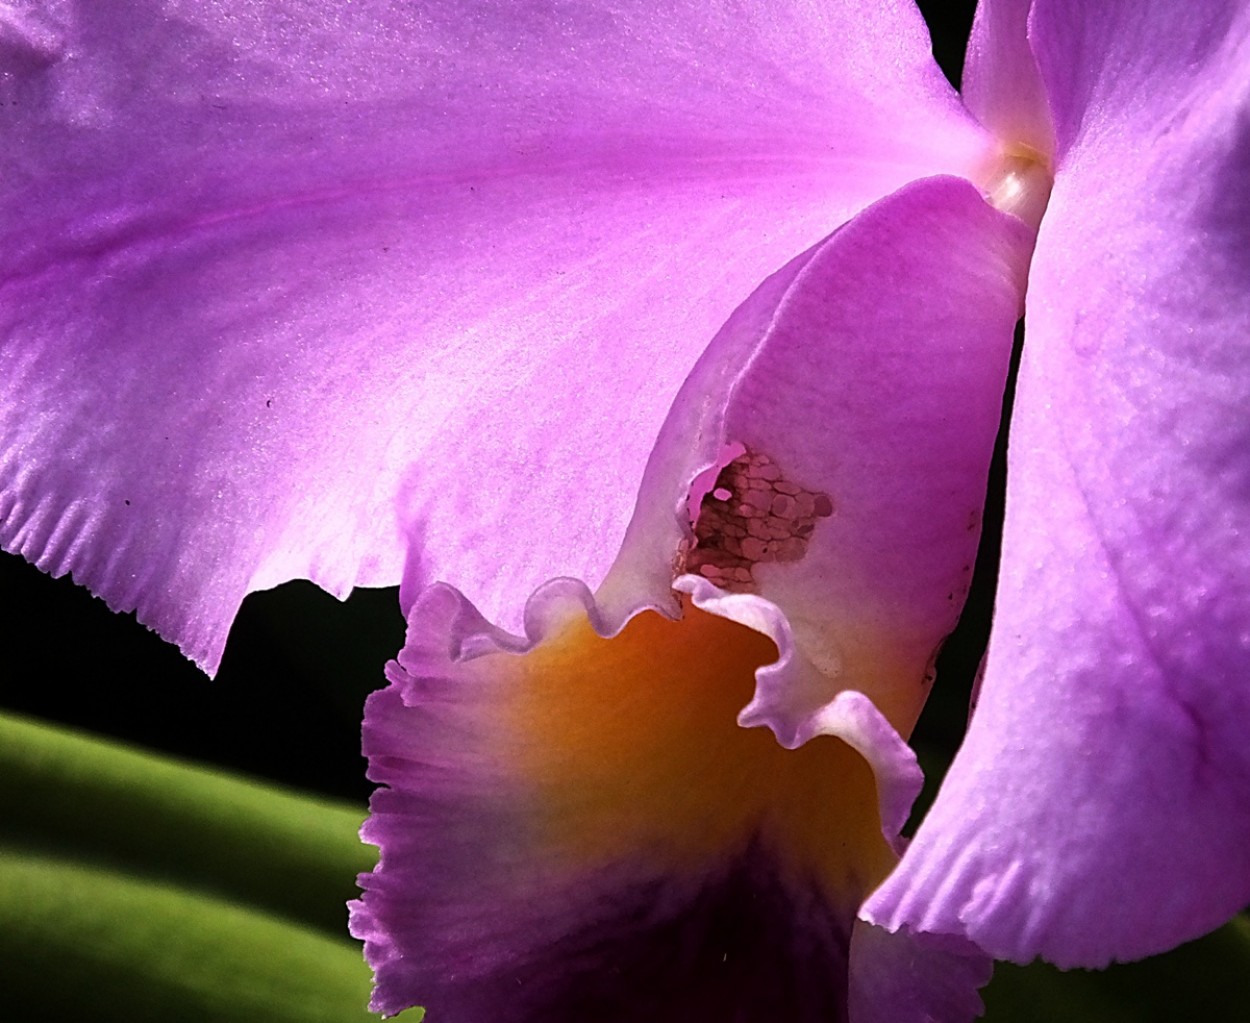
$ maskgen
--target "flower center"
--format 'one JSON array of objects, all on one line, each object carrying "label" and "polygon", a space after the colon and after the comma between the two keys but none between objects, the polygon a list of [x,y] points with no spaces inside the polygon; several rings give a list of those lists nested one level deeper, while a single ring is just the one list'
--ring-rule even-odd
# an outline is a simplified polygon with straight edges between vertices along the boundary
[{"label": "flower center", "polygon": [[1003,146],[981,177],[980,184],[987,200],[994,208],[1018,218],[1036,230],[1040,224],[1048,203],[1053,183],[1053,176],[1049,159],[1033,148],[1021,143]]},{"label": "flower center", "polygon": [[630,855],[668,870],[698,870],[759,844],[788,878],[803,884],[815,881],[833,902],[855,906],[894,864],[882,835],[873,773],[857,752],[832,736],[820,736],[797,750],[783,749],[766,729],[740,727],[735,719],[756,686],[756,669],[777,660],[777,646],[761,633],[683,602],[683,617],[675,622],[649,611],[636,616],[612,640],[599,637],[582,616],[520,658],[509,655],[469,662],[470,668],[493,674],[508,673],[511,699],[487,707],[492,736],[487,758],[507,765],[511,777],[525,781],[529,801],[528,823],[546,845],[543,860],[575,871]]}]

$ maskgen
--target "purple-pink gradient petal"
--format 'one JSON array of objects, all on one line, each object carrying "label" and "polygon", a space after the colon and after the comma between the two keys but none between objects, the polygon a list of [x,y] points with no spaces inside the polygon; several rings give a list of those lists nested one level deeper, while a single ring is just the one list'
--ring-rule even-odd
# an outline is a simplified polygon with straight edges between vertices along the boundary
[{"label": "purple-pink gradient petal", "polygon": [[930,61],[924,25],[909,4],[679,4],[662,11],[647,3],[199,3],[163,5],[118,0],[4,14],[0,274],[0,542],[57,575],[68,571],[116,608],[129,608],[211,671],[244,593],[304,575],[339,595],[354,586],[450,579],[501,622],[515,624],[525,595],[552,573],[600,580],[619,544],[655,428],[697,354],[755,284],[866,204],[922,173],[969,173],[985,140]]},{"label": "purple-pink gradient petal", "polygon": [[[508,729],[518,688],[528,685],[515,666],[520,652],[566,630],[566,615],[581,603],[597,630],[602,626],[588,590],[571,580],[555,580],[534,595],[531,610],[538,628],[524,640],[495,631],[456,591],[438,585],[425,591],[411,610],[408,646],[387,672],[392,685],[369,698],[364,733],[371,777],[384,784],[374,796],[362,837],[382,848],[379,868],[361,878],[364,897],[351,905],[351,925],[377,975],[372,1008],[392,1015],[416,1003],[459,1023],[483,1023],[504,1018],[522,1023],[579,1023],[584,1020],[757,1020],[773,1012],[796,1023],[845,1020],[847,958],[856,900],[832,901],[814,878],[802,884],[778,861],[767,831],[716,850],[698,870],[662,842],[637,842],[627,809],[619,831],[596,837],[612,853],[586,858],[556,836],[565,827],[577,833],[577,820],[550,820],[550,808],[536,798],[535,778],[520,769],[518,749],[545,741],[542,735],[515,735]],[[691,773],[672,777],[673,786],[718,790],[717,798],[733,801],[740,779],[717,770],[717,741],[674,753]],[[619,688],[597,674],[593,659],[564,663],[611,703],[621,698]],[[691,741],[728,730],[731,740],[749,735],[732,724],[732,713],[720,722],[691,721]],[[674,819],[657,814],[660,833],[699,832],[707,823],[698,815]],[[602,792],[574,774],[569,784],[583,786],[569,805],[589,814]],[[636,814],[657,813],[639,793]],[[832,777],[814,779],[824,788],[838,785]]]},{"label": "purple-pink gradient petal", "polygon": [[1012,432],[1000,593],[984,682],[966,741],[931,811],[898,869],[865,907],[874,922],[968,936],[997,957],[1025,961],[1039,954],[1061,966],[1095,966],[1156,953],[1212,929],[1250,902],[1250,625],[1250,124],[1250,9],[1243,3],[1083,3],[1038,0],[1031,15],[1031,35],[1052,102],[1059,148],[1055,186],[1031,271],[1025,347]]}]

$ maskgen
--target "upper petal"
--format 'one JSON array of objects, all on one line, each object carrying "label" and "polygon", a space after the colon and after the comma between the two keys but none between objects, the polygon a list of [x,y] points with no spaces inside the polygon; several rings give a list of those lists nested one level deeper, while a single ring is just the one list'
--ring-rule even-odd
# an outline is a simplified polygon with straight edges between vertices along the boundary
[{"label": "upper petal", "polygon": [[977,160],[983,139],[931,64],[921,20],[906,3],[768,6],[687,2],[658,13],[651,3],[379,3],[124,3],[5,7],[0,65],[0,211],[0,542],[57,574],[68,570],[118,608],[130,608],[210,669],[244,593],[303,575],[340,594],[354,585],[448,577],[506,623],[516,624],[521,596],[553,573],[599,580],[616,549],[654,432],[696,354],[758,281],[865,204],[921,173],[965,170]]},{"label": "upper petal", "polygon": [[868,903],[870,920],[968,936],[998,957],[1026,960],[1040,954],[1062,966],[1093,966],[1158,952],[1210,929],[1250,901],[1250,688],[1250,290],[1250,11],[1245,4],[1036,3],[1031,28],[1056,117],[1061,160],[1031,273],[1025,348],[1011,439],[1002,576],[985,680],[964,747],[900,867]]}]

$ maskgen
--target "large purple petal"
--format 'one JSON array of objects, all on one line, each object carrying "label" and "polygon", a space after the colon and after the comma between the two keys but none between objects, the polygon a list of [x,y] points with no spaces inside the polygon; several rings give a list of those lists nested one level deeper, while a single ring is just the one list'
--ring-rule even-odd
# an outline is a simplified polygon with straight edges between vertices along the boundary
[{"label": "large purple petal", "polygon": [[923,25],[908,3],[768,6],[687,1],[660,12],[652,3],[370,2],[66,3],[0,11],[0,344],[0,542],[56,574],[68,571],[119,608],[130,608],[211,670],[243,594],[303,575],[340,594],[357,585],[450,578],[504,622],[516,624],[521,597],[554,572],[600,580],[618,546],[655,429],[696,354],[756,283],[864,205],[922,173],[969,171],[984,140],[931,64]]},{"label": "large purple petal", "polygon": [[998,957],[1088,966],[1155,953],[1211,929],[1250,901],[1250,372],[1250,11],[1244,3],[1037,2],[1032,14],[1032,35],[1053,106],[1061,161],[1031,275],[1024,359],[1011,443],[1002,580],[984,684],[968,736],[935,805],[897,871],[868,904],[870,920],[968,936]]}]

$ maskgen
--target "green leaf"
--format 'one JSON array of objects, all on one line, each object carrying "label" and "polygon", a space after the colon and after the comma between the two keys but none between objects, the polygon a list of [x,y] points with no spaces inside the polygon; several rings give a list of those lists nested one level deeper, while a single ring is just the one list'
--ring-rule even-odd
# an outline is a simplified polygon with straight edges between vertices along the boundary
[{"label": "green leaf", "polygon": [[317,926],[336,936],[346,933],[346,901],[356,896],[355,874],[372,869],[376,853],[356,836],[365,810],[208,770],[12,716],[0,716],[0,833],[5,843],[143,873],[209,890]]},{"label": "green leaf", "polygon": [[993,980],[984,993],[987,1023],[1086,1023],[1174,1023],[1182,1018],[1214,1023],[1250,1020],[1250,923],[1243,915],[1209,935],[1166,954],[1135,963],[1114,965],[1105,971],[1074,970],[1066,972],[1040,962],[1023,967],[999,963]]},{"label": "green leaf", "polygon": [[[185,1023],[285,1023],[364,1023],[378,1019],[366,1010],[371,976],[356,945],[224,900],[67,861],[46,860],[0,848],[0,961],[4,962],[0,990],[0,1019],[178,1021]],[[418,1010],[399,1017],[414,1023],[422,1017]]]}]

